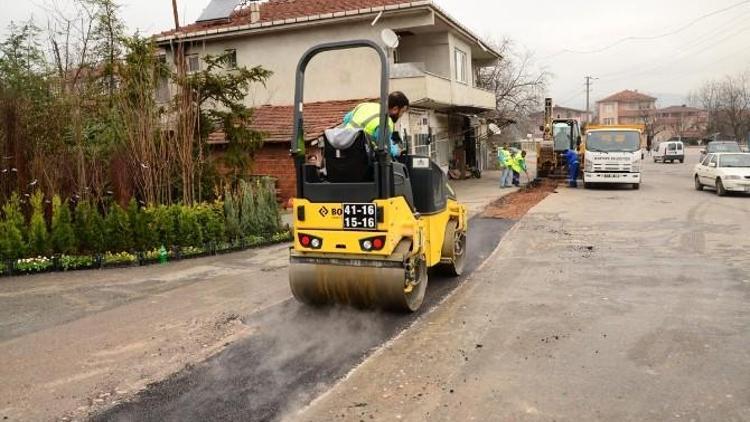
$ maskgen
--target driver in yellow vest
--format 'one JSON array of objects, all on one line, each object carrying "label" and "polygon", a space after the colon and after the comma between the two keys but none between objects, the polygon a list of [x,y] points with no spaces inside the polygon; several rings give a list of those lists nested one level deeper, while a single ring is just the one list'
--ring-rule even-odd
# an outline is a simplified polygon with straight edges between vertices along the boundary
[{"label": "driver in yellow vest", "polygon": [[[373,103],[369,102],[359,104],[350,112],[345,115],[343,122],[345,127],[356,128],[362,128],[372,142],[376,142],[378,138],[380,129],[380,116],[381,108],[379,103]],[[399,147],[394,141],[393,136],[395,128],[395,123],[408,111],[409,105],[409,100],[401,91],[395,91],[389,95],[388,102],[388,116],[387,123],[388,127],[389,151],[393,157],[399,156],[401,152]]]}]

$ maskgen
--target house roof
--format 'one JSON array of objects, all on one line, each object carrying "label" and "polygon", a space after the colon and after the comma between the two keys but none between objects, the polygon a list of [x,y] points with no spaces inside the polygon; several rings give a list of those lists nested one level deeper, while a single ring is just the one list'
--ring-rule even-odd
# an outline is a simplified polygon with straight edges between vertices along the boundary
[{"label": "house roof", "polygon": [[607,102],[622,102],[626,103],[631,102],[652,101],[656,101],[657,98],[631,90],[625,90],[609,96],[603,99],[598,101],[598,103]]},{"label": "house roof", "polygon": [[659,113],[673,113],[700,112],[704,112],[705,110],[699,108],[684,106],[670,106],[665,108],[657,109],[656,112]]},{"label": "house roof", "polygon": [[[322,136],[325,130],[335,127],[341,123],[345,114],[353,109],[357,104],[369,100],[363,99],[345,100],[308,103],[304,105],[305,141],[312,141]],[[253,113],[251,128],[265,134],[264,142],[290,142],[293,137],[294,123],[293,106],[266,106],[257,107]],[[216,132],[209,135],[208,144],[220,144],[227,143],[223,133]]]},{"label": "house roof", "polygon": [[484,43],[479,37],[437,5],[431,0],[410,1],[406,0],[270,0],[263,3],[254,3],[258,8],[257,18],[253,21],[253,12],[249,5],[236,10],[226,19],[199,22],[182,26],[179,31],[173,30],[162,32],[157,38],[157,42],[164,42],[177,38],[191,38],[240,31],[258,29],[298,23],[306,23],[331,19],[428,6],[437,12],[448,22],[456,27],[471,39],[479,44],[482,49],[498,57],[502,55]]}]

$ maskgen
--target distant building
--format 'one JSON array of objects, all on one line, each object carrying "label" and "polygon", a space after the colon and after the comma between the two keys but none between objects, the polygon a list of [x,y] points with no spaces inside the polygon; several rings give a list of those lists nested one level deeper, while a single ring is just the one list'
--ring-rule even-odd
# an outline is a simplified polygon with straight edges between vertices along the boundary
[{"label": "distant building", "polygon": [[597,102],[598,120],[599,124],[636,124],[643,123],[651,114],[656,108],[656,104],[657,98],[640,93],[636,90],[625,90],[609,96]]},{"label": "distant building", "polygon": [[686,141],[696,140],[701,139],[706,136],[709,119],[709,115],[707,111],[702,109],[681,105],[683,106],[673,106],[655,110],[653,115],[655,123],[661,131],[657,136],[657,140],[665,140],[673,138],[680,138]]}]

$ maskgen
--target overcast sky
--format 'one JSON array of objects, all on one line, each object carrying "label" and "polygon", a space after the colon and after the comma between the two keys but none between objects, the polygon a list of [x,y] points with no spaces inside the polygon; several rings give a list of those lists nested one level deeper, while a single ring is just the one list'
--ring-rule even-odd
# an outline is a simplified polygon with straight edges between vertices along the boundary
[{"label": "overcast sky", "polygon": [[[520,2],[505,0],[438,0],[440,4],[451,14],[483,37],[499,39],[506,37],[513,39],[519,46],[533,52],[538,64],[554,74],[549,91],[557,104],[583,108],[585,103],[584,76],[589,75],[600,78],[593,84],[592,101],[623,89],[635,89],[658,96],[663,107],[684,101],[682,97],[706,80],[750,69],[750,0],[632,0],[617,2],[597,0],[529,0]],[[171,0],[121,0],[123,15],[130,30],[150,34],[171,27]],[[12,20],[23,20],[33,15],[38,22],[46,22],[43,5],[56,4],[64,8],[73,0],[1,0],[0,26],[5,29]],[[209,0],[178,0],[182,23],[194,22]],[[637,40],[619,41],[629,37],[642,38]]]}]

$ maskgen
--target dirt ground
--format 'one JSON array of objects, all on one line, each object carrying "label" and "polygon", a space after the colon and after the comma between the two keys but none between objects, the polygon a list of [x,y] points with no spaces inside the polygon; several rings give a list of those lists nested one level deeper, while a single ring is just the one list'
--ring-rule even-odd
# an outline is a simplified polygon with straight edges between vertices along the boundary
[{"label": "dirt ground", "polygon": [[484,211],[483,216],[489,218],[493,218],[515,220],[522,218],[527,212],[551,194],[556,192],[558,184],[556,181],[545,179],[533,187],[525,188],[501,198],[490,204]]}]

